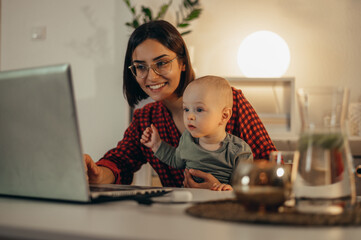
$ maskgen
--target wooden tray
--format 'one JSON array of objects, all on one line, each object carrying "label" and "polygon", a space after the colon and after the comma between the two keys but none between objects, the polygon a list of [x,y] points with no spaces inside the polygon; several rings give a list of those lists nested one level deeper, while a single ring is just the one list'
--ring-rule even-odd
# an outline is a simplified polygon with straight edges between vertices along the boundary
[{"label": "wooden tray", "polygon": [[301,213],[291,208],[281,208],[278,212],[246,211],[244,206],[234,199],[224,199],[226,200],[210,201],[196,204],[186,209],[186,213],[195,217],[220,220],[236,222],[251,223],[273,224],[292,225],[324,226],[347,225],[361,225],[361,207],[359,202],[353,211],[344,211],[343,213],[334,215],[314,213]]}]

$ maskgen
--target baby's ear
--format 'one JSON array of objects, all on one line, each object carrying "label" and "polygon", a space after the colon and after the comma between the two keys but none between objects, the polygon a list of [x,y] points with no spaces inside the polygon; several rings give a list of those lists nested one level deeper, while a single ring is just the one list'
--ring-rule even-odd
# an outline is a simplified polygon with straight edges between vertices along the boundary
[{"label": "baby's ear", "polygon": [[232,108],[226,107],[222,110],[222,123],[225,123],[226,124],[231,117],[232,115]]}]

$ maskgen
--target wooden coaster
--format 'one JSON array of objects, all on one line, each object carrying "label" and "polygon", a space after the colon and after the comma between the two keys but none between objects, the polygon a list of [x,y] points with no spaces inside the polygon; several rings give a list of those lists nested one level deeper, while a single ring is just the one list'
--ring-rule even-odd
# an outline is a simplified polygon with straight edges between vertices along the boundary
[{"label": "wooden coaster", "polygon": [[281,207],[278,212],[252,211],[246,211],[245,207],[235,199],[224,199],[226,200],[210,201],[196,204],[186,209],[186,213],[195,217],[220,220],[236,222],[271,224],[293,225],[324,226],[347,225],[361,225],[361,208],[359,203],[353,211],[346,211],[340,214],[335,215],[314,213],[301,213],[294,210],[295,209]]}]

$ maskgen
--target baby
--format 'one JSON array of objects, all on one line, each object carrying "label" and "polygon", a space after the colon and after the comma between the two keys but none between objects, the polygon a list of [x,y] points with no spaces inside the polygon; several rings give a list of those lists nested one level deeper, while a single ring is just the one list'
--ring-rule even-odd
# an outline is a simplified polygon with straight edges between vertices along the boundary
[{"label": "baby", "polygon": [[[230,186],[233,171],[239,161],[253,161],[253,155],[250,147],[245,141],[238,137],[230,134],[226,132],[226,125],[232,115],[233,96],[231,87],[226,79],[214,76],[206,76],[197,79],[190,83],[185,90],[183,96],[183,108],[184,112],[183,117],[186,129],[182,135],[177,149],[171,146],[161,140],[156,128],[153,124],[144,131],[141,139],[141,143],[152,149],[156,157],[163,162],[175,168],[181,169],[185,168],[192,169],[197,169],[211,174],[219,180],[220,184],[214,184],[211,190],[230,190],[234,189]],[[203,179],[194,178],[196,182],[202,182]]]}]

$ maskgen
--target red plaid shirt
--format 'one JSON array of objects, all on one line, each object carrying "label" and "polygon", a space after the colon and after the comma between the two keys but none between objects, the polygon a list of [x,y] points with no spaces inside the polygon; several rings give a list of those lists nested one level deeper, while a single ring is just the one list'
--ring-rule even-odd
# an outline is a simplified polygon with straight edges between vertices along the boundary
[{"label": "red plaid shirt", "polygon": [[[183,178],[183,169],[175,169],[163,163],[155,157],[151,149],[144,146],[140,143],[141,136],[146,127],[153,123],[158,130],[162,140],[175,147],[177,147],[181,136],[167,108],[160,102],[154,102],[147,105],[140,109],[135,110],[132,122],[125,132],[124,137],[118,144],[116,148],[112,149],[105,154],[103,158],[98,161],[97,165],[107,167],[111,169],[115,176],[115,183],[127,184],[131,184],[133,177],[133,173],[140,169],[141,165],[148,162],[158,174],[163,186],[176,187],[182,186]],[[270,151],[276,150],[256,112],[244,96],[241,90],[233,89],[233,113],[231,118],[226,127],[227,132],[240,137],[247,142],[253,151],[254,159],[268,159]]]}]

